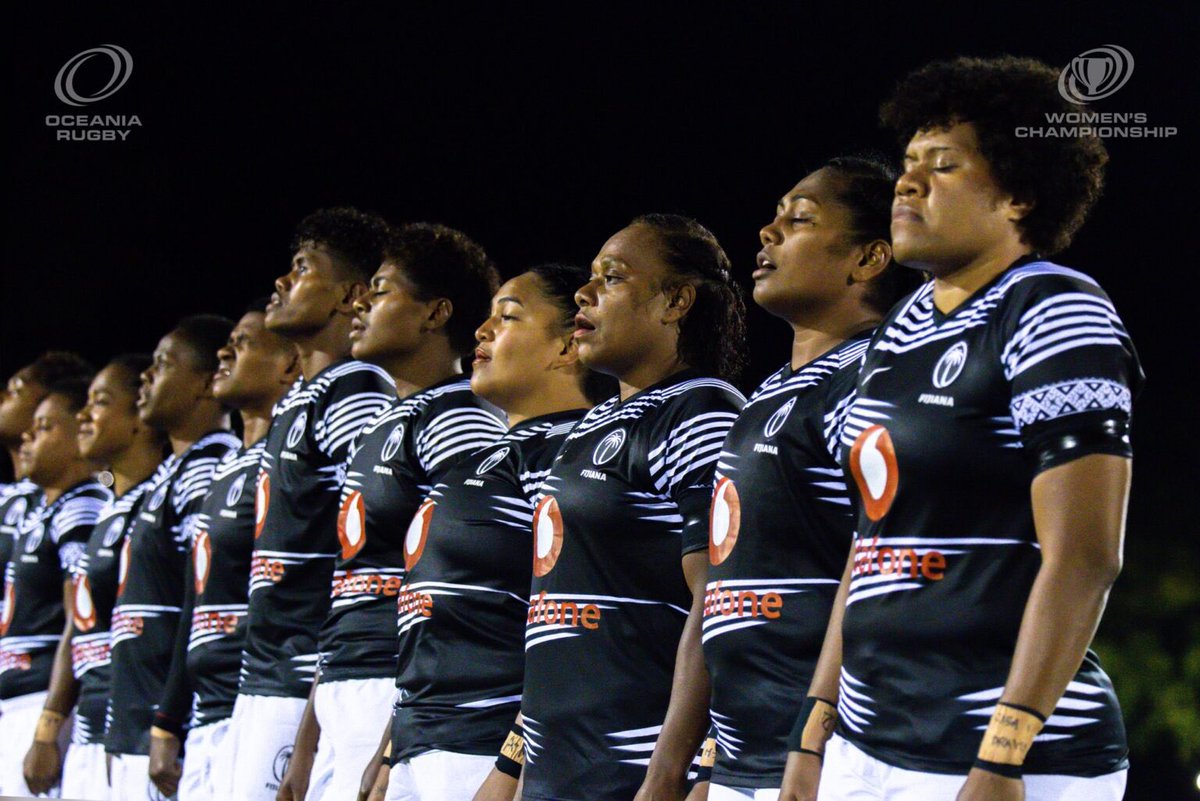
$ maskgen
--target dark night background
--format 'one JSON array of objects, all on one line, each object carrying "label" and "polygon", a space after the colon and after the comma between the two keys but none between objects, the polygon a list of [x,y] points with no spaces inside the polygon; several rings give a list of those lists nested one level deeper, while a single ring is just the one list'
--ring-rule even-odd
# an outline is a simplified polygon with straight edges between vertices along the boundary
[{"label": "dark night background", "polygon": [[[72,348],[99,362],[118,351],[148,350],[181,314],[214,311],[235,317],[285,269],[293,224],[316,207],[350,203],[397,221],[431,220],[459,227],[483,244],[507,275],[544,260],[589,261],[607,237],[640,212],[677,211],[697,217],[718,235],[749,288],[758,228],[769,220],[777,198],[826,157],[870,147],[898,157],[898,146],[875,125],[876,107],[901,75],[935,57],[1009,53],[1035,56],[1059,67],[1086,49],[1113,42],[1131,50],[1137,67],[1128,85],[1096,110],[1146,112],[1150,125],[1176,125],[1175,139],[1111,139],[1106,194],[1062,261],[1094,275],[1110,293],[1140,351],[1149,380],[1134,415],[1137,459],[1124,572],[1113,593],[1097,645],[1123,698],[1133,751],[1128,799],[1193,799],[1200,762],[1200,552],[1194,523],[1177,506],[1194,491],[1195,401],[1187,387],[1190,358],[1180,325],[1190,314],[1195,265],[1190,239],[1196,125],[1195,6],[1084,5],[1058,11],[924,3],[869,9],[775,2],[694,6],[607,6],[585,18],[552,5],[395,4],[210,11],[201,18],[151,5],[23,6],[8,12],[8,212],[0,333],[0,372],[6,377],[44,348]],[[121,92],[80,112],[140,116],[126,142],[56,142],[45,115],[73,113],[52,91],[56,72],[75,53],[100,44],[120,44],[133,54],[133,75]],[[742,383],[749,389],[787,356],[788,329],[753,309],[751,367]],[[108,77],[108,62],[100,57],[78,73],[80,91],[96,91]]]}]

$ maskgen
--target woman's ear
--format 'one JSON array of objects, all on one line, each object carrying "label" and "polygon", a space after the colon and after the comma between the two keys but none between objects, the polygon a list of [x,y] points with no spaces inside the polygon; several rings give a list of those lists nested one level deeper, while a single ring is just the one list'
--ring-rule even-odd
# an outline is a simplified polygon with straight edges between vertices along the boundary
[{"label": "woman's ear", "polygon": [[883,272],[892,261],[892,254],[891,245],[884,240],[875,240],[862,247],[859,261],[851,271],[847,283],[851,284],[868,282]]},{"label": "woman's ear", "polygon": [[697,293],[694,285],[685,283],[667,291],[667,307],[664,313],[663,323],[678,323],[685,317],[695,303]]}]

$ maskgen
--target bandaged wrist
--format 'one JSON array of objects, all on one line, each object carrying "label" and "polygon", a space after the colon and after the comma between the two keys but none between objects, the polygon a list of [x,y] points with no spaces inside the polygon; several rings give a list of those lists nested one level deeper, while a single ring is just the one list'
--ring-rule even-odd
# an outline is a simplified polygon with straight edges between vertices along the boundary
[{"label": "bandaged wrist", "polygon": [[1003,702],[999,702],[987,727],[977,755],[975,767],[1012,778],[1020,778],[1023,764],[1030,748],[1045,722],[1045,717],[1030,707]]}]

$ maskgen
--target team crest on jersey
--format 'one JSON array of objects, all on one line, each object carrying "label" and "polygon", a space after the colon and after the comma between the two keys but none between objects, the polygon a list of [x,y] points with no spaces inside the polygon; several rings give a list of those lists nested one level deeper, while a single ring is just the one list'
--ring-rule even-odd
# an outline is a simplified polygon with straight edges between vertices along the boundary
[{"label": "team crest on jersey", "polygon": [[45,522],[39,522],[25,535],[24,544],[24,549],[26,553],[33,553],[40,545],[44,537],[45,531]]},{"label": "team crest on jersey", "polygon": [[796,403],[797,399],[793,397],[780,407],[769,419],[766,424],[764,431],[766,437],[771,438],[781,430],[789,415]]},{"label": "team crest on jersey", "polygon": [[153,512],[161,508],[169,490],[169,482],[164,481],[155,491],[151,497],[147,505],[147,510]]},{"label": "team crest on jersey", "polygon": [[193,551],[195,589],[197,594],[203,594],[211,566],[212,552],[211,539],[206,529],[199,529],[194,540]]},{"label": "team crest on jersey", "polygon": [[282,782],[289,766],[293,751],[293,745],[286,745],[276,755],[273,761],[272,768],[273,774],[277,782]]},{"label": "team crest on jersey", "polygon": [[534,542],[534,552],[533,571],[535,576],[542,577],[552,570],[561,552],[563,540],[563,525],[560,509],[554,496],[547,495],[540,501],[535,509],[533,520]]},{"label": "team crest on jersey", "polygon": [[7,511],[4,520],[5,524],[12,526],[17,524],[26,513],[28,506],[27,498],[21,497],[14,500]]},{"label": "team crest on jersey", "polygon": [[710,511],[710,534],[709,551],[710,563],[715,566],[721,564],[731,553],[736,543],[740,527],[740,499],[734,482],[729,477],[724,477],[716,484]]},{"label": "team crest on jersey", "polygon": [[627,435],[625,429],[616,429],[604,437],[596,447],[593,453],[593,463],[597,466],[601,466],[612,460],[619,452],[626,441]]},{"label": "team crest on jersey", "polygon": [[303,436],[307,422],[307,413],[303,410],[297,417],[289,429],[286,438],[286,444],[288,448],[293,449],[299,444]]},{"label": "team crest on jersey", "polygon": [[382,462],[389,462],[398,452],[402,443],[405,431],[405,426],[402,422],[394,428],[382,447],[380,454],[380,458]]},{"label": "team crest on jersey", "polygon": [[944,389],[956,380],[962,371],[966,361],[969,348],[965,342],[958,342],[946,351],[935,364],[932,375],[932,382],[935,388]]},{"label": "team crest on jersey", "polygon": [[489,471],[506,458],[510,452],[510,448],[506,446],[489,455],[478,467],[475,472],[476,476],[481,476]]},{"label": "team crest on jersey", "polygon": [[879,521],[886,515],[896,496],[899,477],[898,465],[893,442],[886,428],[879,425],[872,425],[859,434],[852,447],[850,454],[850,467],[860,492],[864,510],[872,521]]},{"label": "team crest on jersey", "polygon": [[348,560],[360,552],[365,543],[366,538],[365,525],[365,503],[361,492],[353,491],[347,497],[340,508],[337,523],[337,530],[341,546],[343,559]]},{"label": "team crest on jersey", "polygon": [[270,484],[269,476],[265,471],[259,474],[256,485],[255,508],[255,540],[261,535],[266,518],[269,504]]},{"label": "team crest on jersey", "polygon": [[246,480],[246,476],[244,473],[237,477],[227,492],[226,499],[226,506],[231,507],[237,504],[241,498]]},{"label": "team crest on jersey", "polygon": [[81,632],[88,632],[94,627],[96,620],[96,613],[90,587],[90,583],[86,575],[77,575],[73,583],[75,587],[73,616],[75,628]]},{"label": "team crest on jersey", "polygon": [[404,543],[405,551],[405,565],[407,570],[411,570],[422,556],[436,504],[432,499],[426,499],[417,510],[406,533]]},{"label": "team crest on jersey", "polygon": [[102,542],[102,546],[110,548],[116,543],[123,533],[125,522],[125,517],[118,517],[111,521],[103,537]]}]

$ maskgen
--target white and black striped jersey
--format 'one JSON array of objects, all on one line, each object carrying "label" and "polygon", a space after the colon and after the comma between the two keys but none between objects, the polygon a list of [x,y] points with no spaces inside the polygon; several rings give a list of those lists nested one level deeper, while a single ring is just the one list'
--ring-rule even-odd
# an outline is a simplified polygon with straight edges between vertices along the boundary
[{"label": "white and black striped jersey", "polygon": [[640,785],[668,705],[677,646],[692,600],[682,569],[681,555],[706,548],[714,472],[723,442],[745,400],[731,385],[687,369],[623,401],[614,397],[590,411],[567,438],[547,478],[534,515],[534,576],[525,637],[526,669],[522,707],[526,747],[524,798],[592,801],[632,798]]},{"label": "white and black striped jersey", "polygon": [[307,698],[317,665],[319,633],[330,607],[330,585],[337,549],[336,524],[340,492],[350,446],[363,427],[395,400],[395,383],[380,367],[355,360],[335,362],[308,381],[299,380],[276,406],[257,481],[255,541],[251,564],[246,639],[238,691],[243,694]]},{"label": "white and black striped jersey", "polygon": [[265,436],[249,447],[229,451],[214,469],[211,485],[196,516],[195,530],[188,562],[184,605],[169,673],[155,719],[156,725],[171,732],[209,724],[231,717],[236,697],[245,635],[250,563],[254,537],[254,487],[266,441]]},{"label": "white and black striped jersey", "polygon": [[4,577],[7,573],[7,566],[12,555],[20,524],[27,513],[37,507],[41,496],[41,490],[37,485],[25,478],[12,483],[0,485],[0,620],[4,619],[4,612],[7,596],[7,591],[4,585]]},{"label": "white and black striped jersey", "polygon": [[384,411],[363,429],[352,448],[343,484],[336,532],[341,549],[333,572],[330,609],[320,640],[322,682],[369,678],[395,678],[397,670],[397,643],[394,625],[397,599],[404,576],[404,533],[425,496],[447,471],[469,454],[492,443],[505,432],[503,413],[471,392],[469,379],[457,376],[406,397]]},{"label": "white and black striped jersey", "polygon": [[181,454],[168,457],[152,479],[144,500],[128,528],[120,559],[117,597],[111,624],[112,652],[111,656],[110,705],[106,738],[107,751],[120,754],[148,754],[149,733],[171,661],[184,595],[186,558],[194,536],[197,515],[212,480],[213,471],[226,453],[240,444],[227,430],[208,433]]},{"label": "white and black striped jersey", "polygon": [[529,605],[527,600],[532,576],[531,537],[533,513],[543,481],[561,444],[586,411],[581,409],[532,418],[517,424],[495,443],[469,456],[443,476],[414,516],[404,546],[408,574],[397,603],[400,638],[399,692],[393,727],[393,757],[403,759],[432,750],[483,755],[497,753],[519,711],[524,671],[524,633]]},{"label": "white and black striped jersey", "polygon": [[104,744],[110,685],[111,651],[111,618],[117,595],[119,562],[126,535],[146,490],[152,484],[153,476],[129,490],[105,506],[88,538],[86,549],[72,572],[74,595],[72,650],[72,670],[79,684],[72,741],[76,744]]},{"label": "white and black striped jersey", "polygon": [[704,606],[703,649],[711,680],[711,717],[717,733],[713,780],[727,786],[758,788],[780,787],[787,754],[786,742],[808,689],[852,540],[854,520],[846,479],[836,459],[841,422],[850,403],[870,333],[865,331],[798,369],[785,365],[754,391],[726,438],[719,463],[710,519],[709,572]]},{"label": "white and black striped jersey", "polygon": [[[1111,419],[1125,426],[1142,377],[1134,346],[1106,294],[1086,275],[1045,261],[1020,260],[948,315],[933,305],[933,285],[927,284],[895,308],[873,338],[842,433],[843,461],[860,499],[853,572],[845,617],[838,732],[860,749],[889,764],[912,770],[966,774],[1008,675],[1026,601],[1041,562],[1029,494],[1046,434],[1077,439],[1076,455],[1102,452],[1130,455],[1128,439],[1087,437]],[[1101,775],[1126,765],[1125,732],[1113,687],[1090,650],[1024,761],[1026,774]]]},{"label": "white and black striped jersey", "polygon": [[21,521],[12,557],[6,568],[6,606],[0,624],[0,700],[43,691],[48,688],[54,655],[66,623],[63,601],[63,586],[85,549],[87,539],[102,509],[111,498],[111,493],[96,481],[90,478],[68,489],[50,504],[43,499]]}]

